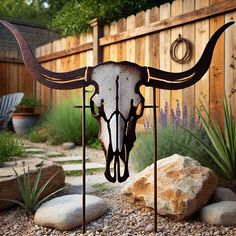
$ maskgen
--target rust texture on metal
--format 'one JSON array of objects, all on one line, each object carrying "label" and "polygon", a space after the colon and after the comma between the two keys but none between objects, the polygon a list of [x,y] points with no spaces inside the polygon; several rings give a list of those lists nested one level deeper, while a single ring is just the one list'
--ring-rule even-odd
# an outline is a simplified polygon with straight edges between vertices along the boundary
[{"label": "rust texture on metal", "polygon": [[82,207],[82,221],[83,233],[86,233],[86,194],[86,147],[85,142],[86,142],[85,138],[86,136],[85,132],[86,122],[86,94],[85,87],[83,87],[82,90]]},{"label": "rust texture on metal", "polygon": [[[90,105],[93,116],[99,121],[100,130],[99,139],[103,147],[106,159],[106,164],[105,175],[108,180],[112,182],[118,181],[121,182],[125,181],[129,176],[128,163],[129,154],[132,148],[136,138],[135,133],[136,121],[143,115],[144,103],[144,99],[139,90],[140,85],[147,83],[147,71],[142,67],[130,62],[122,62],[118,63],[108,62],[89,69],[87,77],[88,82],[95,86],[95,92],[91,98]],[[121,164],[124,168],[123,174],[121,172]],[[113,162],[114,168],[110,167]],[[111,173],[112,168],[114,173]]]},{"label": "rust texture on metal", "polygon": [[154,229],[156,233],[157,231],[157,122],[156,105],[156,88],[153,88],[153,124],[154,142]]},{"label": "rust texture on metal", "polygon": [[[152,67],[140,66],[130,62],[110,62],[102,63],[94,67],[84,67],[73,71],[62,73],[58,73],[50,71],[44,68],[37,62],[26,41],[16,28],[6,21],[1,20],[0,23],[8,29],[15,37],[21,49],[23,59],[28,70],[35,79],[42,84],[51,88],[65,90],[85,87],[91,84],[95,86],[95,92],[91,99],[90,106],[93,114],[99,122],[100,128],[100,133],[99,138],[102,144],[106,158],[106,166],[105,175],[108,180],[112,182],[118,181],[121,182],[125,181],[129,176],[128,167],[128,161],[129,153],[135,141],[135,126],[138,119],[143,115],[144,103],[144,99],[139,91],[141,85],[149,86],[155,88],[172,90],[181,89],[191,86],[201,79],[208,70],[216,43],[221,34],[235,22],[229,22],[218,29],[213,35],[207,44],[205,49],[199,61],[190,69],[186,71],[177,73],[168,72]],[[111,165],[114,161],[114,175],[111,174]],[[124,171],[121,175],[121,166],[122,162],[124,167]],[[137,108],[141,105],[141,109]],[[83,109],[87,108],[83,106]]]}]

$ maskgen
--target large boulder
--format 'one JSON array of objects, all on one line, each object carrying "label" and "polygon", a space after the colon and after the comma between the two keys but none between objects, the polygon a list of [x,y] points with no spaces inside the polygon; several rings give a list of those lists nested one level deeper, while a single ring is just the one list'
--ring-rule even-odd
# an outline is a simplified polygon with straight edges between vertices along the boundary
[{"label": "large boulder", "polygon": [[203,222],[210,224],[228,226],[236,226],[236,202],[234,201],[224,201],[212,204],[211,204],[207,206],[203,207],[200,213],[200,217]]},{"label": "large boulder", "polygon": [[[47,227],[51,227],[60,230],[68,230],[82,225],[82,194],[73,194],[71,195],[67,195],[60,197],[55,198],[41,205],[41,207],[37,210],[35,214],[34,221],[37,225],[39,225]],[[107,212],[108,208],[103,200],[95,196],[90,195],[86,195],[86,223],[96,219],[102,215]]]},{"label": "large boulder", "polygon": [[[33,182],[37,173],[37,170],[40,165],[42,165],[42,173],[41,178],[39,183],[39,187],[45,183],[56,173],[56,175],[44,191],[41,196],[42,198],[57,190],[65,185],[65,175],[62,167],[53,163],[52,161],[48,161],[44,160],[42,164],[42,159],[36,158],[28,158],[23,161],[20,160],[16,162],[11,162],[5,163],[4,167],[0,168],[0,199],[6,199],[22,201],[21,194],[18,185],[16,176],[13,170],[14,167],[19,176],[23,176],[23,167],[27,171],[29,165],[31,184]],[[16,204],[9,201],[0,201],[0,209],[5,209]]]},{"label": "large boulder", "polygon": [[[190,216],[201,209],[208,202],[216,187],[217,183],[217,178],[213,171],[208,168],[202,166],[196,161],[188,157],[186,157],[176,154],[158,161],[157,162],[157,210],[160,215],[169,216],[177,220],[181,220]],[[154,207],[154,169],[152,164],[140,173],[123,188],[123,193],[133,196],[134,202],[149,207]]]}]

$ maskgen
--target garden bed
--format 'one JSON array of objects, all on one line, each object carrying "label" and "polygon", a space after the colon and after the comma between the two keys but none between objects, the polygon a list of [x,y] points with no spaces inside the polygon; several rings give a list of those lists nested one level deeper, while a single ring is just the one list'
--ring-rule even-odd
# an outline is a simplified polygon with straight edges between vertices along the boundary
[{"label": "garden bed", "polygon": [[[87,225],[87,235],[93,236],[91,235],[130,236],[155,235],[153,232],[153,211],[149,209],[140,208],[131,204],[130,200],[128,198],[120,194],[121,188],[116,186],[115,190],[113,189],[107,191],[94,193],[98,196],[105,200],[109,207],[109,211],[101,218]],[[23,210],[17,207],[7,211],[0,212],[0,231],[3,236],[11,235],[24,236],[37,236],[44,235],[59,236],[66,235],[74,236],[82,234],[81,228],[77,228],[73,230],[61,232],[60,231],[35,225],[32,217],[27,218]],[[157,235],[163,236],[171,235],[198,236],[222,235],[227,236],[232,236],[236,234],[236,228],[232,227],[214,226],[201,223],[198,219],[185,221],[181,222],[177,222],[165,217],[158,216],[158,231]]]}]

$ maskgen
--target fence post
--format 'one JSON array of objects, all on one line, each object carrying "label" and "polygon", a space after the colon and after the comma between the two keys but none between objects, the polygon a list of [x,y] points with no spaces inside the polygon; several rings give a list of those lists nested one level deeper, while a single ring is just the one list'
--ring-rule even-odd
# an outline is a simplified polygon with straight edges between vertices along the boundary
[{"label": "fence post", "polygon": [[103,62],[103,52],[102,48],[99,43],[99,40],[102,36],[103,38],[103,25],[102,23],[97,20],[99,19],[93,19],[93,20],[89,22],[93,30],[93,64],[96,65],[99,63]]}]

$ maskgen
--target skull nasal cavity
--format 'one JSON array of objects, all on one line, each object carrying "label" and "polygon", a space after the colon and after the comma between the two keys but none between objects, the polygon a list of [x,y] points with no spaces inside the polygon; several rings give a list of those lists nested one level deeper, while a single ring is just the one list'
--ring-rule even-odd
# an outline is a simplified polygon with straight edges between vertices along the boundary
[{"label": "skull nasal cavity", "polygon": [[110,123],[110,130],[111,140],[112,148],[113,152],[117,152],[115,151],[121,152],[123,147],[124,138],[125,130],[125,122],[121,115],[119,113],[118,115],[114,113],[110,120],[109,125]]}]

